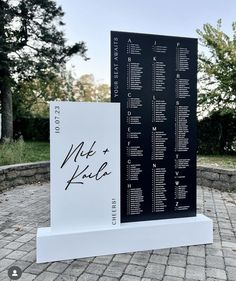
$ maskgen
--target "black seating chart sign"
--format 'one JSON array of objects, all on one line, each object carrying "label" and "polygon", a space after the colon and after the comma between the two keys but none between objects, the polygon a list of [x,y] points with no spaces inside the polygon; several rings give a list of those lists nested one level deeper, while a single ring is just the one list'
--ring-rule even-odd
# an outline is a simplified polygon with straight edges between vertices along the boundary
[{"label": "black seating chart sign", "polygon": [[111,31],[111,88],[112,102],[120,102],[121,106],[121,222],[128,222],[196,216],[196,99],[197,91],[196,87],[197,81],[197,39]]}]

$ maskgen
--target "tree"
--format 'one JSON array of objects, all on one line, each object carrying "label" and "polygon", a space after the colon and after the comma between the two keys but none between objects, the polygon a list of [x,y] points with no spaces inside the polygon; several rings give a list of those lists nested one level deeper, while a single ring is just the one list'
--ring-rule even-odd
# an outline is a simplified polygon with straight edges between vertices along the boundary
[{"label": "tree", "polygon": [[106,84],[99,84],[95,82],[95,79],[93,74],[83,74],[79,79],[76,84],[76,91],[75,89],[76,94],[75,95],[77,100],[81,101],[94,102],[106,102],[110,101],[110,87]]},{"label": "tree", "polygon": [[57,71],[61,66],[65,64],[70,57],[75,54],[79,54],[86,59],[86,47],[83,41],[70,46],[66,44],[65,36],[61,28],[64,24],[62,20],[64,14],[61,7],[57,6],[54,0],[0,0],[0,86],[1,102],[2,124],[2,137],[12,138],[13,134],[12,92],[12,87],[23,81],[30,81],[37,78],[43,80],[49,73]]},{"label": "tree", "polygon": [[49,106],[48,102],[56,100],[65,101],[75,101],[75,94],[76,94],[74,85],[75,79],[72,74],[72,72],[63,67],[58,73],[52,72],[47,74],[47,77],[43,77],[43,80],[38,77],[34,79],[24,81],[20,81],[13,88],[13,103],[14,119],[20,118],[31,117],[48,117],[49,113]]},{"label": "tree", "polygon": [[218,20],[216,28],[209,24],[205,24],[202,31],[197,29],[197,31],[200,36],[200,43],[207,48],[207,52],[199,54],[200,88],[199,86],[198,104],[202,111],[212,112],[217,111],[221,112],[222,114],[226,113],[230,113],[236,114],[236,21],[232,25],[233,34],[232,37],[225,34],[221,29],[222,25],[220,20]]},{"label": "tree", "polygon": [[64,66],[58,73],[52,72],[47,74],[47,77],[43,77],[43,79],[36,77],[35,79],[19,81],[13,88],[13,101],[14,119],[21,118],[39,117],[43,118],[48,117],[49,109],[48,111],[49,102],[54,100],[65,101],[69,101],[106,102],[110,101],[110,86],[104,83],[96,83],[93,74],[88,74],[82,75],[78,80],[74,77],[72,71],[68,71]]}]

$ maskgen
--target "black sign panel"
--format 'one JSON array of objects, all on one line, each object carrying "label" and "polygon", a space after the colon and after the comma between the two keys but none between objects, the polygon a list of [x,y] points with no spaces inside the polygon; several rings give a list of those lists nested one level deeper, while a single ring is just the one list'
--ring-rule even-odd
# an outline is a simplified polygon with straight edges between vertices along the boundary
[{"label": "black sign panel", "polygon": [[112,102],[121,102],[121,222],[128,222],[192,216],[196,216],[196,107],[197,57],[197,39],[121,32],[111,32],[111,84]]}]

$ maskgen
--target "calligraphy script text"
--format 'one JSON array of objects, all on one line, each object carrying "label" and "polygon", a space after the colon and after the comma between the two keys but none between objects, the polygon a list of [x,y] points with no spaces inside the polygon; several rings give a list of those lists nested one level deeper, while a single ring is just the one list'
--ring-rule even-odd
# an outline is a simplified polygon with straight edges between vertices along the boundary
[{"label": "calligraphy script text", "polygon": [[65,190],[67,190],[70,185],[73,184],[84,184],[84,180],[89,179],[93,179],[97,181],[101,180],[102,178],[111,174],[111,172],[109,172],[105,171],[106,168],[108,164],[107,162],[102,163],[102,165],[95,172],[90,170],[91,169],[90,165],[86,165],[86,167],[82,168],[81,167],[78,163],[78,159],[82,157],[87,159],[94,156],[97,153],[94,148],[96,144],[95,140],[87,151],[84,147],[85,145],[84,141],[81,142],[81,143],[74,148],[74,145],[72,144],[60,168],[62,169],[66,164],[70,161],[77,163],[76,169],[75,170],[71,178],[67,181],[67,186],[66,184]]}]

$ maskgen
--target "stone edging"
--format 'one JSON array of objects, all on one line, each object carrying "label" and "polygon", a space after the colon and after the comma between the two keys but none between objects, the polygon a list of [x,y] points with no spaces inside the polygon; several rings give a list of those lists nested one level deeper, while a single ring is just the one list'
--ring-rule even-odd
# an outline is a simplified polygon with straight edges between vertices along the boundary
[{"label": "stone edging", "polygon": [[48,161],[44,161],[42,162],[20,164],[5,166],[1,166],[0,169],[0,191],[17,186],[17,185],[30,184],[37,182],[42,182],[49,181],[50,177],[50,162]]},{"label": "stone edging", "polygon": [[[48,160],[43,162],[30,163],[24,164],[20,164],[5,166],[0,167],[0,191],[19,185],[27,184],[31,184],[37,182],[42,182],[49,181],[50,177],[50,163]],[[209,166],[198,165],[197,170],[197,184],[203,186],[214,188],[225,191],[236,191],[236,170],[232,169],[220,168]]]},{"label": "stone edging", "polygon": [[211,166],[202,165],[198,165],[197,170],[197,183],[198,185],[205,186],[210,188],[214,188],[218,189],[222,191],[228,191],[228,192],[232,191],[236,191],[236,171],[235,169],[223,168],[219,168]]}]

